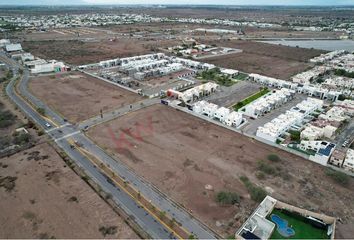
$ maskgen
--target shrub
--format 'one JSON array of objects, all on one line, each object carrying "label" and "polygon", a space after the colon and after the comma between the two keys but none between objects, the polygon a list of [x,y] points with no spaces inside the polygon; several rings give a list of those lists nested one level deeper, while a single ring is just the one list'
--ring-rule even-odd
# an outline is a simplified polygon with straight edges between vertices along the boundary
[{"label": "shrub", "polygon": [[265,175],[263,172],[259,172],[259,170],[256,174],[257,179],[263,180],[263,178],[264,180],[266,176]]},{"label": "shrub", "polygon": [[326,175],[330,176],[334,181],[340,184],[344,185],[348,185],[350,177],[346,174],[341,172],[330,169],[327,169],[326,171]]},{"label": "shrub", "polygon": [[278,155],[274,154],[269,154],[267,157],[267,159],[273,162],[279,162],[281,160]]},{"label": "shrub", "polygon": [[276,175],[277,173],[277,169],[274,167],[268,164],[263,161],[259,161],[258,164],[258,170],[266,174],[271,175]]},{"label": "shrub", "polygon": [[44,115],[45,115],[45,109],[43,108],[38,107],[37,109],[36,109],[39,114]]},{"label": "shrub", "polygon": [[221,204],[235,204],[240,202],[240,198],[238,194],[234,192],[229,192],[221,191],[217,193],[216,197],[216,201]]},{"label": "shrub", "polygon": [[26,143],[28,143],[30,141],[31,137],[29,134],[25,133],[21,133],[21,134],[15,136],[14,140],[13,141],[14,144],[16,144],[20,145]]},{"label": "shrub", "polygon": [[11,113],[12,112],[5,110],[7,111],[0,111],[0,128],[5,128],[11,126],[16,118],[16,116]]},{"label": "shrub", "polygon": [[117,226],[114,226],[106,227],[103,226],[99,228],[99,230],[105,238],[106,235],[115,235],[113,234],[117,233]]},{"label": "shrub", "polygon": [[241,176],[240,179],[244,184],[246,188],[247,188],[252,200],[258,202],[260,202],[267,196],[267,192],[262,188],[253,184],[246,176]]}]

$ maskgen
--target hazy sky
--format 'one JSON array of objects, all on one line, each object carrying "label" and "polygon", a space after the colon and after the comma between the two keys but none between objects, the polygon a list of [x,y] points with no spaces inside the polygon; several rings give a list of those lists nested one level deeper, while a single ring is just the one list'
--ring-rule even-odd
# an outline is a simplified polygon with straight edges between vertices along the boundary
[{"label": "hazy sky", "polygon": [[41,4],[49,5],[78,4],[205,4],[228,5],[320,5],[318,6],[327,5],[354,5],[354,0],[0,0],[0,5],[3,4],[10,5],[8,4],[23,5],[43,5]]}]

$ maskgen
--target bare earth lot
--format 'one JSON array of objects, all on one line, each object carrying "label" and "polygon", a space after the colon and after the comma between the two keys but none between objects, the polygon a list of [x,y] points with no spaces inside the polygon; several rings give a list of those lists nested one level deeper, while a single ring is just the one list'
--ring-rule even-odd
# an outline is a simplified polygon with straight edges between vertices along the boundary
[{"label": "bare earth lot", "polygon": [[168,45],[173,45],[175,41],[170,41],[166,40],[162,41],[158,41],[140,40],[126,37],[124,38],[119,38],[114,41],[104,40],[100,40],[93,42],[85,42],[77,40],[68,40],[57,41],[53,40],[49,41],[26,41],[22,43],[25,50],[40,58],[61,60],[67,63],[79,65],[93,63],[109,59],[121,57],[126,57],[150,53],[153,48]]},{"label": "bare earth lot", "polygon": [[[324,168],[316,164],[248,138],[223,128],[163,105],[154,106],[131,113],[113,121],[95,127],[89,130],[88,134],[100,145],[108,150],[139,174],[180,203],[214,229],[225,236],[232,234],[244,221],[254,209],[256,203],[251,200],[247,190],[239,179],[240,176],[246,176],[254,183],[266,189],[276,198],[295,205],[333,216],[341,217],[344,224],[338,224],[338,236],[349,236],[343,229],[354,229],[354,183],[352,179],[350,185],[345,188],[334,183],[324,172]],[[262,180],[258,180],[255,175],[257,171],[257,161],[262,160],[270,165],[267,155],[271,153],[276,153],[282,160],[278,163],[272,163],[280,174],[276,176],[267,176]],[[233,206],[220,206],[214,201],[217,191],[228,190],[236,192],[241,196],[241,203]],[[206,190],[207,183],[211,185],[214,190]],[[117,139],[112,138],[112,130]]]},{"label": "bare earth lot", "polygon": [[19,153],[7,158],[0,159],[0,196],[1,200],[0,209],[0,238],[98,238],[103,238],[102,234],[99,230],[100,227],[116,227],[117,233],[110,235],[106,235],[106,238],[139,238],[110,207],[78,176],[68,167],[50,145],[44,143],[35,147]]},{"label": "bare earth lot", "polygon": [[133,103],[142,99],[139,95],[128,91],[103,81],[82,73],[75,72],[65,74],[36,77],[32,78],[29,83],[30,90],[38,97],[54,109],[59,112],[71,121],[76,122],[84,120],[96,115],[100,114],[100,110],[106,111],[111,109],[116,108]]},{"label": "bare earth lot", "polygon": [[320,50],[308,49],[282,46],[256,42],[234,40],[236,41],[227,41],[219,42],[218,44],[228,47],[238,48],[244,51],[241,53],[207,59],[206,62],[214,64],[218,66],[240,70],[249,73],[256,73],[285,80],[298,73],[303,71],[312,66],[311,64],[306,61],[325,52]]}]

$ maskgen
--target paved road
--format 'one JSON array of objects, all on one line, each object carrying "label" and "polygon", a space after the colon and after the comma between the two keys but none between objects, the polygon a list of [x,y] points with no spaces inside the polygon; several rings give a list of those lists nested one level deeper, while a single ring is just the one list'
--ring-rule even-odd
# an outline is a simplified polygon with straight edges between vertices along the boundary
[{"label": "paved road", "polygon": [[[341,148],[343,143],[347,140],[350,144],[354,139],[354,119],[350,119],[349,122],[349,123],[336,139],[337,147],[339,147]],[[348,147],[351,145],[349,144],[346,146]]]},{"label": "paved road", "polygon": [[[175,218],[177,222],[181,223],[183,227],[196,236],[201,239],[212,239],[217,238],[215,234],[200,222],[194,218],[184,209],[179,206],[153,186],[134,173],[118,160],[111,157],[83,134],[80,130],[86,126],[92,126],[100,122],[107,121],[120,115],[130,109],[130,106],[117,110],[112,114],[105,114],[103,118],[98,117],[90,119],[76,126],[66,122],[61,116],[53,111],[41,101],[35,97],[27,90],[28,77],[28,73],[25,69],[23,79],[19,87],[20,93],[33,103],[33,104],[46,110],[46,115],[56,122],[60,126],[47,128],[46,132],[79,166],[83,167],[89,176],[99,184],[103,189],[112,194],[113,198],[121,208],[134,218],[136,222],[154,238],[168,238],[173,237],[170,232],[159,223],[139,206],[135,204],[135,201],[117,187],[113,187],[103,176],[101,172],[91,164],[89,160],[77,150],[71,148],[67,138],[71,138],[80,143],[85,150],[107,164],[121,177],[128,181],[156,206],[171,216]],[[11,81],[6,90],[11,99],[30,117],[45,129],[48,121],[41,116],[26,103],[14,93],[14,81]],[[142,104],[133,105],[131,111],[156,103],[156,99],[148,100]],[[15,69],[16,74],[18,67],[14,62],[9,62]]]}]

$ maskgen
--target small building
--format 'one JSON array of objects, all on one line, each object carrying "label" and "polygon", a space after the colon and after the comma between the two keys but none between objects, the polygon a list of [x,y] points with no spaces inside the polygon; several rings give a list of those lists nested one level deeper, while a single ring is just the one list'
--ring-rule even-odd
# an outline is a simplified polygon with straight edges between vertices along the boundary
[{"label": "small building", "polygon": [[327,125],[321,128],[321,127],[314,126],[310,124],[302,131],[300,135],[301,139],[312,141],[320,139],[324,137],[327,138],[333,138],[337,129],[336,127],[329,125]]},{"label": "small building", "polygon": [[29,61],[33,61],[34,60],[34,56],[30,53],[24,53],[22,54],[21,55],[21,59],[22,63]]},{"label": "small building", "polygon": [[354,150],[350,149],[348,149],[346,155],[343,165],[343,168],[346,170],[354,173]]},{"label": "small building", "polygon": [[215,111],[214,114],[214,118],[220,121],[220,122],[224,122],[229,114],[230,114],[230,109],[223,107],[221,107]]},{"label": "small building", "polygon": [[56,72],[64,72],[68,70],[68,69],[64,64],[63,62],[58,62],[54,60],[53,60],[46,63],[38,64],[34,65],[34,67],[30,69],[33,74],[43,73]]},{"label": "small building", "polygon": [[8,44],[5,46],[5,50],[8,52],[11,52],[22,51],[22,47],[21,44],[17,43],[18,44]]},{"label": "small building", "polygon": [[317,126],[308,125],[301,133],[300,135],[301,139],[312,141],[317,140],[321,138],[323,134],[323,132],[322,128],[316,127]]},{"label": "small building", "polygon": [[242,113],[236,112],[234,111],[230,113],[225,119],[224,123],[229,126],[232,126],[237,127],[241,124],[243,119],[242,117]]},{"label": "small building", "polygon": [[343,163],[345,159],[345,153],[342,151],[335,149],[332,154],[329,160],[329,164],[339,167],[342,167]]},{"label": "small building", "polygon": [[222,74],[227,76],[234,77],[239,74],[239,71],[238,70],[230,69],[225,69],[224,68],[220,69],[220,70]]}]

